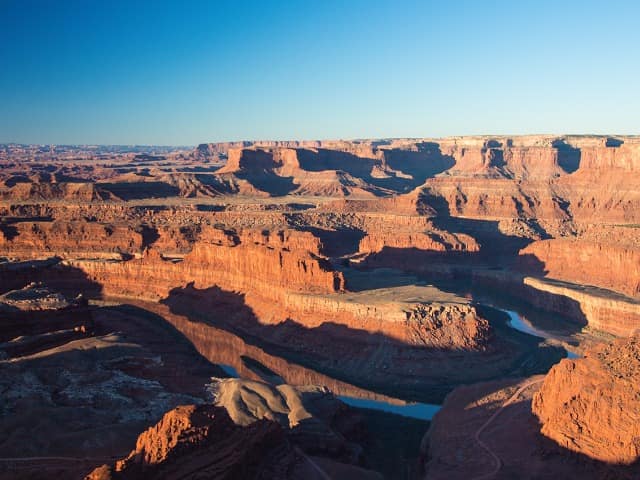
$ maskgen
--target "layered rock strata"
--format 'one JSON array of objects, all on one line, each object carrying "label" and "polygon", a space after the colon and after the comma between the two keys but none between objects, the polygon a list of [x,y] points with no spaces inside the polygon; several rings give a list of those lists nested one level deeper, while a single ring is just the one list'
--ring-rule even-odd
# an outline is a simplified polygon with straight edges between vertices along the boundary
[{"label": "layered rock strata", "polygon": [[634,464],[640,456],[640,407],[637,390],[640,373],[640,337],[636,335],[627,339],[598,347],[588,352],[583,359],[575,360],[564,360],[551,369],[533,400],[532,409],[540,421],[542,434],[556,442],[563,447],[597,460],[613,464]]}]

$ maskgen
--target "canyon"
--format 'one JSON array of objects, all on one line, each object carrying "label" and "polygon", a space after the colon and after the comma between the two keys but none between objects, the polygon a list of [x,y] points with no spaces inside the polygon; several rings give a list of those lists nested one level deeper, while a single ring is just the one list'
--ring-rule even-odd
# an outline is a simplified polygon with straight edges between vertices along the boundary
[{"label": "canyon", "polygon": [[[637,335],[640,316],[640,136],[534,135],[331,141],[281,141],[210,143],[187,149],[2,146],[0,150],[0,398],[0,478],[199,478],[540,478],[544,477],[633,478],[638,475]],[[428,406],[439,412],[418,418],[400,412]],[[514,328],[514,315],[531,329]]]}]

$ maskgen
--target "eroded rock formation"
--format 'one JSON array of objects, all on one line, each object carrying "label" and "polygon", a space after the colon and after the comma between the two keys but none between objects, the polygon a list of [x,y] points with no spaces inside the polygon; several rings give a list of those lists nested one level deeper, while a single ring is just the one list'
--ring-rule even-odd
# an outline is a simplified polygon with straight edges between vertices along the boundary
[{"label": "eroded rock formation", "polygon": [[282,429],[275,423],[267,421],[258,422],[246,427],[236,426],[230,418],[225,409],[208,405],[178,407],[166,413],[160,421],[139,436],[135,448],[125,459],[118,461],[112,471],[108,466],[97,468],[87,476],[87,480],[162,478],[177,478],[190,475],[194,472],[212,479],[253,478],[303,478],[300,476],[290,476],[286,474],[302,459],[285,441]]},{"label": "eroded rock formation", "polygon": [[[30,455],[123,455],[113,446],[132,439],[180,401],[197,402],[227,343],[234,350],[230,364],[243,376],[274,385],[227,382],[226,405],[237,425],[213,406],[178,409],[145,434],[128,460],[93,473],[134,478],[138,475],[184,473],[195,465],[215,477],[212,464],[197,463],[232,449],[239,453],[217,463],[223,475],[263,475],[284,469],[313,476],[314,467],[287,444],[294,432],[354,462],[353,443],[305,401],[323,395],[324,389],[284,386],[282,382],[317,383],[368,397],[440,401],[456,386],[484,380],[495,382],[454,390],[431,431],[443,443],[430,445],[432,478],[468,478],[469,472],[495,468],[489,455],[479,458],[477,441],[458,434],[501,411],[486,445],[518,451],[495,472],[511,475],[533,461],[529,476],[576,472],[608,472],[605,461],[629,465],[613,473],[633,471],[635,459],[635,340],[594,350],[582,360],[563,361],[551,371],[533,402],[546,438],[535,427],[529,402],[538,385],[512,379],[544,372],[571,348],[579,352],[612,336],[629,337],[640,327],[640,191],[640,138],[539,135],[345,141],[239,142],[200,145],[193,150],[0,145],[0,294],[0,351],[5,410],[0,416],[4,431],[19,441],[35,426],[20,430],[21,412],[37,408],[43,419],[72,407],[87,413],[68,433],[78,446],[67,453],[60,442],[30,444]],[[507,303],[535,310],[547,330],[546,340],[514,330],[513,318],[501,311]],[[114,417],[121,414],[125,426],[101,443],[96,433]],[[270,465],[264,439],[273,439],[283,456]],[[544,467],[525,444],[555,457]],[[515,417],[528,418],[526,429],[507,431]],[[15,442],[0,443],[3,456],[15,455]],[[566,466],[566,449],[579,456],[574,469]],[[353,473],[325,458],[322,468]],[[47,437],[58,439],[61,431],[44,424]],[[251,464],[252,455],[261,460],[255,470],[235,470]],[[34,280],[44,281],[52,290],[36,285],[21,289]],[[464,471],[448,468],[469,458]],[[340,408],[328,408],[329,416],[340,417]],[[516,388],[516,400],[501,410]]]},{"label": "eroded rock formation", "polygon": [[630,338],[599,347],[588,352],[582,360],[564,360],[552,368],[533,400],[532,408],[542,424],[541,433],[565,448],[604,462],[615,464],[633,464],[640,458],[640,425],[639,421],[640,409],[637,388],[640,372],[640,337],[636,335]]},{"label": "eroded rock formation", "polygon": [[423,440],[426,479],[462,479],[474,474],[497,478],[510,478],[516,474],[518,478],[577,477],[590,479],[611,478],[636,478],[639,453],[638,444],[638,402],[636,386],[640,369],[640,338],[636,336],[598,345],[588,350],[583,358],[565,359],[558,363],[544,376],[477,384],[458,388],[449,395]]},{"label": "eroded rock formation", "polygon": [[212,386],[215,405],[190,405],[180,406],[166,413],[162,419],[139,436],[134,450],[112,467],[107,466],[99,467],[85,478],[92,480],[99,479],[174,478],[196,474],[207,478],[322,479],[328,476],[326,468],[335,479],[380,479],[380,475],[358,466],[363,448],[345,437],[363,439],[365,434],[362,420],[350,409],[327,391],[316,387],[294,387],[282,384],[277,387],[261,382],[233,379],[216,379]]}]

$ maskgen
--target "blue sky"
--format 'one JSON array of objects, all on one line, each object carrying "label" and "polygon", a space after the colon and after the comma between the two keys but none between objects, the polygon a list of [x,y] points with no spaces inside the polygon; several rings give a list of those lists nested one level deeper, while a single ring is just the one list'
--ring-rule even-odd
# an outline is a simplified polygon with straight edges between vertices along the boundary
[{"label": "blue sky", "polygon": [[272,1],[0,0],[0,142],[190,145],[208,141],[248,139],[293,139],[438,136],[472,134],[568,133],[640,133],[640,1],[457,0],[444,1]]}]

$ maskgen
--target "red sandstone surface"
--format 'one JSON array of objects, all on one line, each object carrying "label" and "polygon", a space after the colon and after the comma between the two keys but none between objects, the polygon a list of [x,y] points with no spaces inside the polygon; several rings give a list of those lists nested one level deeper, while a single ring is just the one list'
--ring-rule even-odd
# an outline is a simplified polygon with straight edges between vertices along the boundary
[{"label": "red sandstone surface", "polygon": [[423,441],[425,464],[425,478],[479,478],[582,478],[592,479],[609,478],[637,478],[637,463],[640,456],[637,441],[637,378],[640,361],[637,336],[596,346],[588,350],[584,358],[563,360],[552,368],[548,374],[519,380],[479,384],[456,389],[447,398],[443,408],[437,415]]},{"label": "red sandstone surface", "polygon": [[[87,476],[87,480],[129,479],[155,478],[159,479],[190,478],[229,479],[323,479],[328,477],[322,466],[287,440],[284,430],[274,421],[260,420],[245,426],[235,425],[225,409],[208,405],[178,407],[165,414],[159,422],[139,436],[134,450],[125,458],[117,462],[113,468],[107,466],[99,467]],[[331,478],[380,479],[379,475],[354,466],[341,465],[340,474]]]},{"label": "red sandstone surface", "polygon": [[[0,416],[13,440],[0,446],[0,470],[20,456],[47,460],[21,460],[26,478],[38,471],[83,476],[110,455],[145,458],[149,443],[134,448],[135,436],[153,425],[181,399],[205,401],[208,373],[221,374],[216,364],[232,366],[246,380],[266,382],[273,393],[282,385],[328,387],[336,393],[400,404],[405,401],[448,402],[430,430],[442,445],[430,443],[429,479],[496,466],[483,446],[447,450],[447,436],[468,438],[455,402],[480,401],[469,424],[485,419],[515,392],[509,385],[526,386],[510,406],[516,417],[494,424],[504,426],[503,444],[528,435],[539,445],[556,445],[555,460],[543,469],[532,459],[531,473],[570,475],[570,451],[601,463],[635,463],[634,400],[634,343],[601,344],[633,335],[640,326],[640,143],[638,137],[542,136],[201,144],[193,150],[7,146],[0,147],[0,357],[5,408]],[[221,410],[178,409],[145,434],[168,446],[156,462],[131,460],[93,474],[135,479],[145,469],[191,468],[206,451],[242,447],[233,461],[205,467],[233,473],[263,451],[263,438],[286,438],[288,426],[271,417],[269,426],[232,425]],[[378,464],[369,435],[362,460],[345,462],[334,453],[313,461],[324,471],[370,474],[372,467],[390,478],[398,467],[419,478],[415,452],[399,451]],[[71,435],[78,447],[59,450],[61,431],[50,424],[41,427],[49,440],[20,449],[37,424],[18,411],[41,402],[44,415],[66,417],[72,404],[92,411]],[[598,352],[553,366],[533,403],[543,426],[541,434],[527,405],[538,383],[529,387],[513,379],[546,373],[566,352]],[[546,335],[544,339],[510,329],[510,317],[501,310],[516,310]],[[96,443],[95,433],[114,422],[113,411],[129,420],[103,444]],[[300,468],[300,453],[283,444],[283,465]],[[515,456],[512,465],[503,464],[491,475],[511,475],[528,462]],[[60,457],[96,459],[71,470]],[[238,443],[224,443],[217,430],[237,431]],[[190,437],[204,449],[180,453]],[[186,361],[196,365],[180,380],[176,374]],[[192,423],[198,434],[180,437]]]},{"label": "red sandstone surface", "polygon": [[640,457],[639,433],[638,378],[640,371],[640,340],[638,335],[590,350],[583,360],[564,360],[552,368],[533,400],[532,408],[542,424],[541,433],[563,447],[594,459],[613,464],[634,464]]}]

